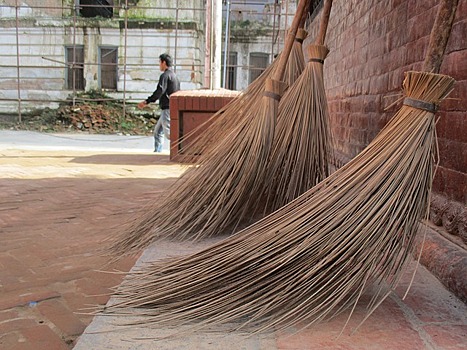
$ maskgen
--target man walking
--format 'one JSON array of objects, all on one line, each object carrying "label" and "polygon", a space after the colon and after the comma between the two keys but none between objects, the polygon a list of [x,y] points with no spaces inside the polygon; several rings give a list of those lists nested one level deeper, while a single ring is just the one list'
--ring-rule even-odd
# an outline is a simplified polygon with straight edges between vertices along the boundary
[{"label": "man walking", "polygon": [[169,103],[170,95],[175,92],[180,90],[180,83],[174,72],[171,69],[173,62],[172,57],[164,53],[159,56],[160,62],[160,71],[163,72],[159,78],[159,82],[156,89],[151,96],[138,104],[138,108],[141,109],[148,105],[148,104],[159,100],[159,104],[162,111],[159,119],[155,127],[154,131],[155,147],[154,152],[159,152],[162,150],[163,136],[165,133],[165,137],[170,140],[170,116]]}]

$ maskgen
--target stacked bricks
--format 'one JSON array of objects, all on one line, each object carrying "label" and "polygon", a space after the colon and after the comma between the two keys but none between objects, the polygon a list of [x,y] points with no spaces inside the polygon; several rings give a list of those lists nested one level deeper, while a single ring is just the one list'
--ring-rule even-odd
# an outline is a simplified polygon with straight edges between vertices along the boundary
[{"label": "stacked bricks", "polygon": [[[212,115],[230,102],[234,98],[238,96],[241,92],[223,89],[212,90],[202,89],[198,90],[179,91],[171,95],[170,101],[171,129],[171,139],[170,160],[179,160],[180,151],[183,147],[183,152],[190,152],[190,140],[206,130],[208,124],[197,130],[196,129],[207,121]],[[186,138],[181,142],[179,142],[184,136]]]}]

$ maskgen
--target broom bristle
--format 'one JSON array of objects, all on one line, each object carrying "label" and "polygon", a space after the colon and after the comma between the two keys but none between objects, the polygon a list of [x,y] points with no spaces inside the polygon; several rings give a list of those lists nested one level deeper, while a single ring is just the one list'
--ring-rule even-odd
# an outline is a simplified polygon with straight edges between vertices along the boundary
[{"label": "broom bristle", "polygon": [[[246,91],[218,111],[204,123],[196,128],[177,143],[180,148],[178,160],[185,163],[198,163],[200,155],[206,152],[209,147],[216,145],[219,141],[224,139],[225,135],[233,130],[240,121],[239,119],[248,114],[243,112],[248,110],[255,106],[261,98],[263,92],[266,79],[274,74],[281,55],[280,53],[260,76],[256,79],[247,87]],[[284,80],[289,87],[297,80],[304,69],[305,65],[302,49],[302,42],[308,33],[301,28],[298,32],[287,63]],[[185,148],[184,145],[188,140],[188,144]]]},{"label": "broom bristle", "polygon": [[[292,202],[237,234],[198,253],[166,262],[154,262],[131,276],[118,290],[116,303],[108,308],[106,314],[144,314],[144,324],[165,323],[189,323],[196,320],[199,325],[236,321],[245,316],[249,317],[240,327],[259,322],[258,330],[289,327],[300,322],[313,323],[349,308],[351,314],[363,291],[373,283],[380,284],[380,291],[371,302],[370,310],[378,305],[388,294],[383,287],[386,283],[389,291],[395,287],[413,246],[419,220],[425,218],[432,181],[435,146],[435,117],[432,112],[403,106],[367,148],[350,162]],[[451,91],[454,80],[449,77],[430,73],[408,72],[404,84],[406,96],[432,103],[439,103]]]},{"label": "broom bristle", "polygon": [[266,205],[275,210],[285,205],[324,179],[329,175],[329,166],[332,156],[332,150],[327,103],[324,85],[323,62],[329,51],[325,46],[317,45],[309,45],[309,56],[315,61],[309,61],[304,71],[298,80],[285,94],[279,106],[278,122],[276,127],[275,138],[268,173],[268,179],[264,183],[267,201]]},{"label": "broom bristle", "polygon": [[[212,235],[240,221],[245,214],[243,208],[251,206],[250,202],[257,199],[251,193],[257,193],[258,179],[264,177],[268,158],[272,142],[278,101],[264,95],[260,108],[254,108],[245,111],[246,115],[233,131],[226,135],[222,143],[210,148],[201,157],[199,166],[191,168],[185,172],[175,188],[163,202],[150,209],[139,218],[138,225],[113,245],[112,249],[122,253],[135,252],[145,247],[155,240],[160,238],[195,239]],[[281,95],[285,84],[269,79],[266,83],[266,90]]]},{"label": "broom bristle", "polygon": [[[259,185],[268,157],[273,137],[270,133],[274,126],[275,118],[268,121],[258,111],[258,101],[265,89],[265,78],[274,73],[275,67],[271,67],[268,73],[261,75],[259,82],[249,89],[249,94],[243,95],[229,104],[223,114],[219,115],[208,130],[190,145],[201,154],[197,160],[197,166],[189,168],[169,190],[165,197],[144,207],[133,220],[114,236],[109,238],[110,244],[109,250],[112,255],[120,256],[137,252],[155,240],[163,238],[196,239],[209,236],[225,229],[235,230],[238,223],[247,215],[246,211],[252,206],[250,197],[258,198]],[[296,41],[290,54],[295,58],[288,63],[289,79],[296,78],[303,71],[304,61],[301,42]],[[189,159],[194,154],[190,152],[184,160]],[[255,137],[263,133],[265,134],[263,139]],[[305,31],[300,31],[299,35],[306,35]],[[263,158],[256,159],[261,153]]]}]

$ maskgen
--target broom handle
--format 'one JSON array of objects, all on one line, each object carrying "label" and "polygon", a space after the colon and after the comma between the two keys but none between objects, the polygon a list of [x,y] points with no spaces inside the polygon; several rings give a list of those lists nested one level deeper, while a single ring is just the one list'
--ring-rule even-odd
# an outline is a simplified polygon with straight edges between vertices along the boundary
[{"label": "broom handle", "polygon": [[307,0],[300,0],[297,9],[291,26],[288,33],[284,48],[280,56],[280,59],[278,63],[278,67],[271,78],[277,81],[282,81],[285,72],[286,66],[287,61],[293,45],[298,28],[300,22],[304,11]]},{"label": "broom handle", "polygon": [[315,45],[324,45],[325,38],[329,20],[332,4],[332,0],[325,0],[324,2],[322,15],[320,23],[319,31],[315,41]]},{"label": "broom handle", "polygon": [[452,27],[457,7],[458,0],[441,0],[435,22],[430,35],[430,39],[426,57],[423,66],[423,70],[427,72],[439,73],[445,51]]},{"label": "broom handle", "polygon": [[313,0],[307,0],[305,6],[305,10],[304,10],[299,24],[299,28],[304,28],[306,21],[307,17],[310,7],[311,1]]}]

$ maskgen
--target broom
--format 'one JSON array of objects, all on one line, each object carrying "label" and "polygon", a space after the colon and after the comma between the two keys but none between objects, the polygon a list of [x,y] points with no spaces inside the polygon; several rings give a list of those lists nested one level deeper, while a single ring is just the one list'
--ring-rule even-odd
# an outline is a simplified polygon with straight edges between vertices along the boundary
[{"label": "broom", "polygon": [[[190,163],[197,164],[199,155],[204,153],[208,147],[222,141],[227,133],[229,133],[239,122],[238,118],[243,116],[242,110],[248,110],[254,106],[264,91],[265,80],[274,73],[278,65],[281,56],[280,52],[269,67],[256,79],[249,85],[244,93],[219,110],[205,122],[186,135],[176,143],[176,147],[180,147],[178,161],[185,163]],[[284,76],[284,81],[287,85],[286,88],[294,83],[305,68],[305,63],[302,48],[302,44],[307,35],[307,31],[301,27],[305,25],[307,14],[304,10],[295,39],[287,61]],[[185,150],[182,146],[186,140],[189,140],[189,149]],[[305,7],[309,6],[311,0],[307,0]]]},{"label": "broom", "polygon": [[332,1],[325,1],[322,12],[319,31],[314,44],[309,46],[308,50],[310,58],[304,71],[298,80],[285,94],[279,106],[278,122],[275,131],[275,138],[268,172],[269,178],[263,182],[266,201],[266,205],[275,210],[285,205],[321,181],[329,175],[329,165],[332,155],[331,137],[329,125],[329,116],[324,85],[323,64],[329,50],[323,46],[331,9]]},{"label": "broom", "polygon": [[[350,308],[350,317],[363,292],[374,283],[380,286],[369,306],[369,314],[386,298],[396,285],[412,249],[419,221],[427,216],[436,152],[435,117],[434,106],[442,101],[452,89],[455,80],[447,76],[426,72],[407,72],[403,84],[406,99],[400,109],[365,150],[322,182],[279,210],[233,236],[193,255],[148,265],[123,284],[116,293],[117,302],[105,310],[105,314],[133,314],[145,316],[141,322],[145,324],[199,322],[199,326],[238,320],[244,316],[249,316],[238,328],[258,322],[256,330],[282,328],[304,322],[311,324]],[[430,41],[428,57],[435,51],[444,52],[446,37],[443,42]],[[433,32],[444,32],[444,28],[439,28],[443,11],[439,11]],[[439,62],[427,61],[423,67],[427,70],[439,66]],[[451,2],[450,17],[452,22],[455,6]],[[448,1],[443,1],[441,8],[449,7]],[[129,307],[144,307],[136,310]]]},{"label": "broom", "polygon": [[[278,65],[281,53],[274,60],[272,64],[268,66],[264,72],[247,87],[246,91],[223,107],[206,121],[187,134],[175,144],[180,148],[178,160],[183,163],[190,163],[195,164],[199,162],[199,155],[205,153],[207,148],[224,140],[226,134],[232,131],[239,122],[239,118],[248,115],[242,111],[247,111],[257,104],[263,93],[266,79],[274,73]],[[284,77],[284,81],[289,87],[295,82],[305,68],[305,63],[302,48],[302,44],[308,33],[303,28],[299,28],[287,62]],[[188,141],[186,149],[182,146]]]},{"label": "broom", "polygon": [[272,143],[278,104],[285,87],[284,83],[280,81],[285,71],[285,64],[290,53],[306,1],[300,0],[291,28],[277,67],[271,78],[267,78],[262,99],[250,108],[239,110],[244,113],[239,119],[238,125],[226,133],[222,142],[207,148],[201,157],[198,166],[188,169],[177,183],[177,187],[170,193],[168,199],[152,208],[148,208],[125,236],[118,236],[109,249],[118,256],[139,251],[157,238],[165,237],[198,239],[200,235],[209,236],[239,223],[246,214],[245,209],[251,207],[251,203],[257,199],[251,195],[258,192],[258,180],[264,177]]}]

